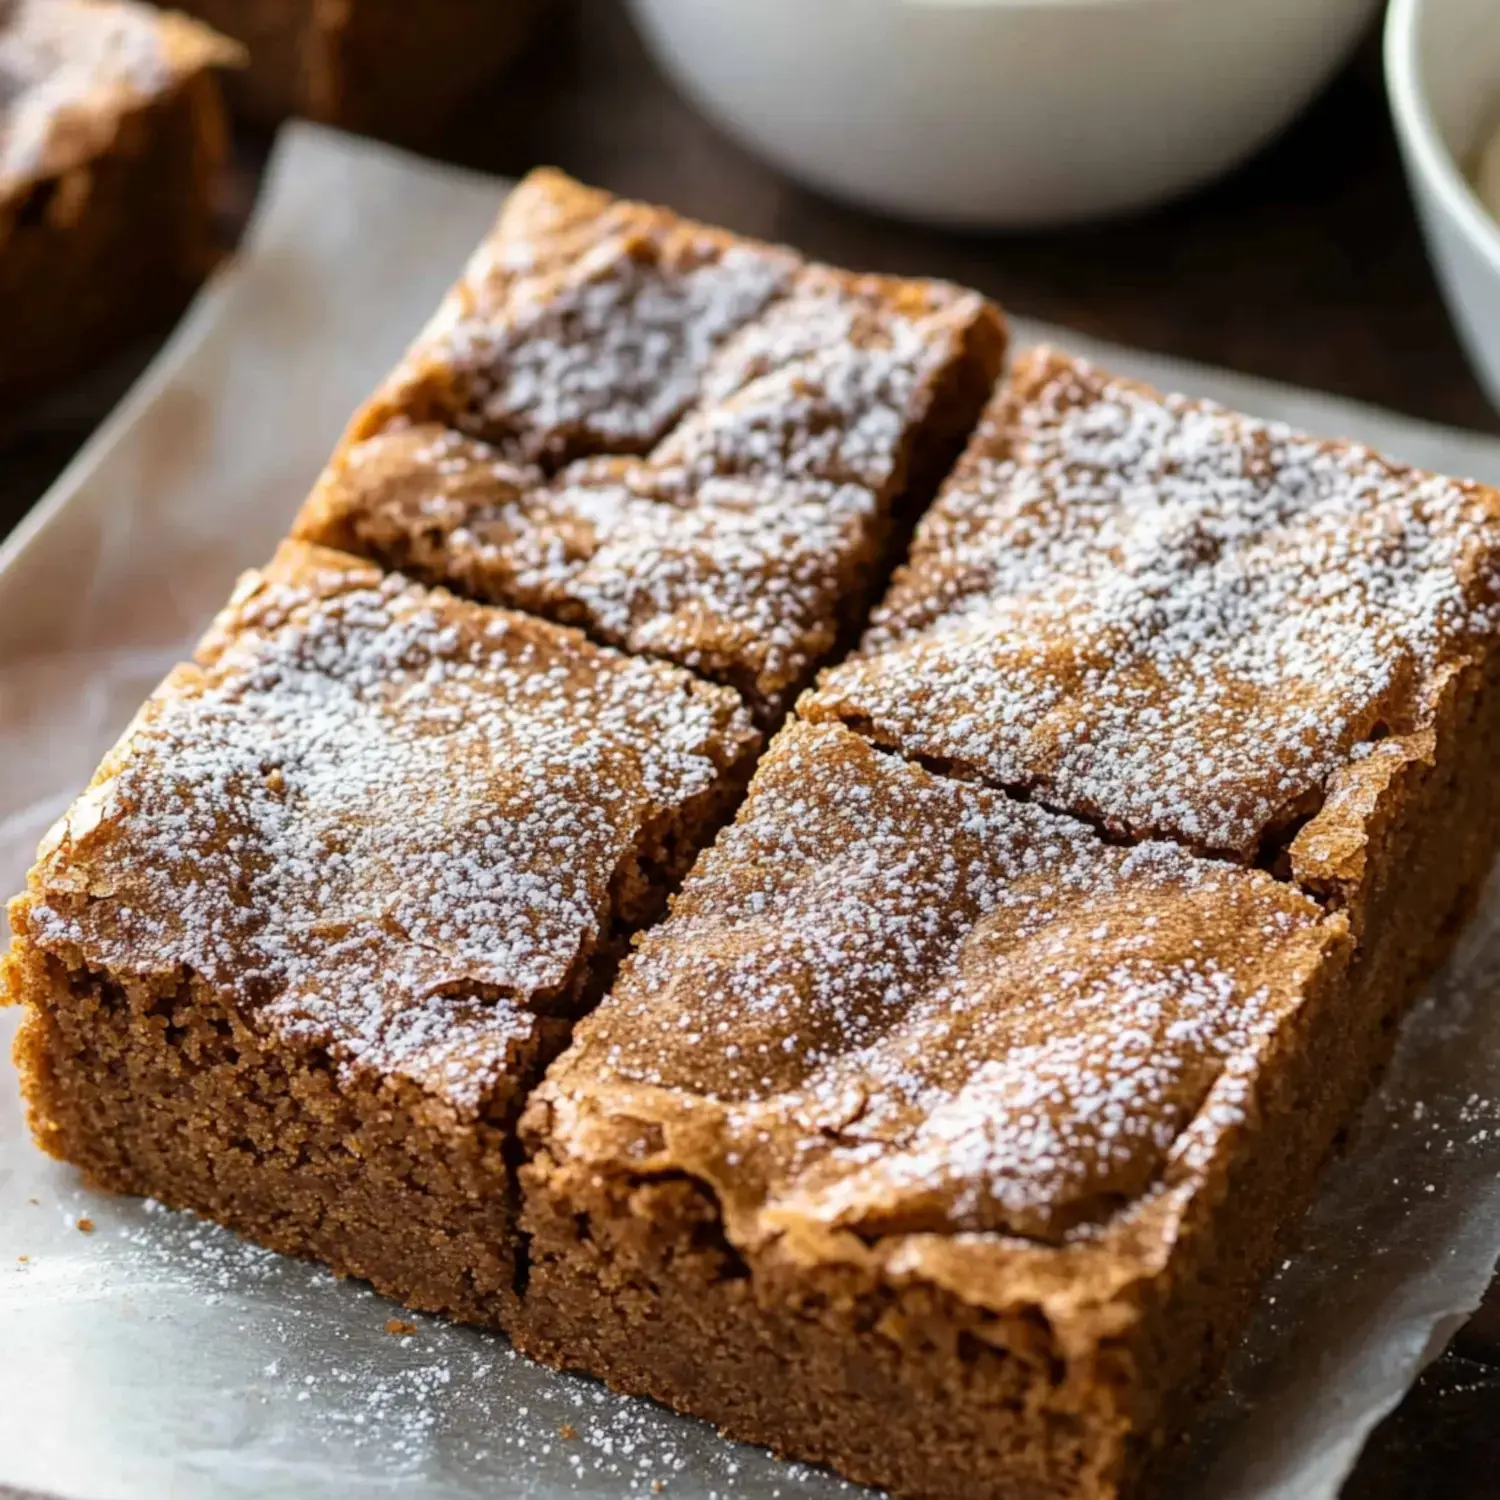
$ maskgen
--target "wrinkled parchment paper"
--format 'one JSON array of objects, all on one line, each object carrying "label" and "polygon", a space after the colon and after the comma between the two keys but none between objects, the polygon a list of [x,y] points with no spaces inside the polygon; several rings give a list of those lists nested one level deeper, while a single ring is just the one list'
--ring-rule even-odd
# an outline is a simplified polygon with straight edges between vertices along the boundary
[{"label": "wrinkled parchment paper", "polygon": [[[8,1063],[0,1063],[0,1484],[75,1500],[191,1500],[236,1497],[546,1500],[658,1493],[698,1500],[813,1500],[851,1489],[832,1478],[723,1441],[704,1426],[527,1364],[497,1339],[405,1314],[365,1289],[258,1250],[184,1215],[88,1193],[26,1140]],[[267,558],[348,415],[422,322],[494,213],[502,186],[306,126],[283,136],[256,224],[241,259],[205,293],[161,358],[0,555],[0,887],[17,889],[35,845],[158,677],[189,645],[243,568]],[[1302,1254],[1282,1268],[1234,1365],[1228,1391],[1204,1415],[1173,1493],[1216,1500],[1332,1500],[1367,1434],[1480,1299],[1500,1246],[1500,894],[1496,887],[1454,963],[1410,1020],[1392,1076],[1368,1112],[1357,1149],[1326,1181]],[[1359,436],[1425,465],[1500,482],[1500,443],[1408,422],[1332,400],[1117,350],[1095,350],[1119,368],[1326,433]],[[1021,325],[1023,342],[1045,334],[1088,352],[1088,342]]]}]

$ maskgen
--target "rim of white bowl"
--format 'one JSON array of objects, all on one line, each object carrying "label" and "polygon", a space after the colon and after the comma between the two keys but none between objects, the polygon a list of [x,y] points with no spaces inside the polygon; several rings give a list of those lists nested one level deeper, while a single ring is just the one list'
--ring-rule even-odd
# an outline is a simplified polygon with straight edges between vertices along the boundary
[{"label": "rim of white bowl", "polygon": [[1384,68],[1392,113],[1415,171],[1433,188],[1447,213],[1461,226],[1466,236],[1500,275],[1500,225],[1486,208],[1439,131],[1430,107],[1418,60],[1417,27],[1426,0],[1391,0],[1383,36]]}]

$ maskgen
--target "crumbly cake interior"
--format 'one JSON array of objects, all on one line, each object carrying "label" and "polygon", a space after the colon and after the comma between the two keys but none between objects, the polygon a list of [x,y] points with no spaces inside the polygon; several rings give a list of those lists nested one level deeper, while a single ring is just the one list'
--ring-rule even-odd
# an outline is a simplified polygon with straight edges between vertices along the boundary
[{"label": "crumbly cake interior", "polygon": [[805,713],[852,723],[884,743],[1097,821],[1114,834],[1158,836],[1251,861],[1319,809],[1331,777],[1383,738],[1426,729],[1447,676],[1483,650],[1496,628],[1496,542],[1500,497],[1481,486],[1417,473],[1354,445],[1321,442],[1199,402],[1155,392],[1044,348],[1027,356],[992,407],[966,457],[921,525],[909,560],[874,618],[859,655],[828,674]]},{"label": "crumbly cake interior", "polygon": [[362,553],[463,592],[578,625],[606,643],[670,659],[737,688],[769,723],[871,601],[899,525],[928,498],[975,421],[1003,354],[1003,323],[983,298],[943,284],[847,274],[641,206],[613,201],[551,174],[534,174],[513,193],[496,228],[435,320],[355,426],[296,526],[299,536]]},{"label": "crumbly cake interior", "polygon": [[[171,1071],[207,1048],[210,1092],[245,1090],[240,1049],[289,1057],[347,1099],[367,1098],[398,1151],[401,1131],[387,1116],[395,1098],[415,1113],[417,1135],[443,1120],[446,1135],[477,1151],[465,1132],[501,1136],[528,1083],[565,1035],[564,1019],[596,999],[631,928],[654,917],[696,848],[730,809],[758,739],[735,696],[663,664],[605,653],[574,633],[517,614],[464,603],[348,557],[288,542],[266,572],[249,575],[192,662],[170,676],[44,846],[27,894],[15,902],[11,984],[34,1003],[20,1055],[38,1060],[27,1090],[38,1134],[109,1186],[137,1183],[293,1248],[307,1248],[283,1204],[220,1200],[212,1169],[190,1194],[174,1170],[155,1177],[132,1153],[154,1153],[153,1133],[132,1128],[168,1102],[118,1088],[107,1064],[89,1060],[96,1010],[150,1038],[155,1069]],[[215,1115],[195,1114],[191,1129],[201,1152],[241,1151]],[[93,1094],[120,1112],[106,1131],[71,1107]],[[498,1204],[510,1203],[497,1144],[484,1148]],[[332,1207],[347,1184],[331,1169]],[[404,1293],[398,1273],[373,1278]]]}]

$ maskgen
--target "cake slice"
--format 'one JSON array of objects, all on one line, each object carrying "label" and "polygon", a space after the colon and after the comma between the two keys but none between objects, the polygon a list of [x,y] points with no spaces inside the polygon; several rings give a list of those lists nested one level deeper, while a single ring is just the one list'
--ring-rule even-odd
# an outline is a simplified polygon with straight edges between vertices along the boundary
[{"label": "cake slice", "polygon": [[0,399],[10,405],[97,361],[126,339],[175,311],[214,260],[213,187],[228,143],[215,69],[240,61],[240,48],[197,23],[126,0],[10,0],[0,6]]},{"label": "cake slice", "polygon": [[476,597],[577,625],[605,643],[671,660],[738,689],[764,721],[774,720],[871,600],[907,521],[928,499],[977,419],[1004,352],[1001,316],[978,295],[941,283],[851,274],[582,187],[546,170],[522,182],[437,317],[360,416],[296,525],[299,537],[357,552]]},{"label": "cake slice", "polygon": [[716,1422],[729,1433],[925,1500],[1077,1500],[1121,1494],[1178,1429],[1233,1336],[1366,1078],[1366,1053],[1380,1024],[1351,983],[1349,922],[1273,876],[1157,842],[1116,848],[1080,822],[901,761],[840,726],[791,724],[763,760],[736,822],[707,853],[531,1101],[523,1120],[523,1226],[530,1237],[530,1273],[514,1336],[525,1351]]},{"label": "cake slice", "polygon": [[339,554],[288,542],[265,572],[248,574],[195,657],[170,675],[45,842],[25,893],[9,909],[15,943],[3,969],[9,998],[26,1006],[16,1052],[37,1141],[100,1186],[192,1208],[276,1249],[318,1258],[415,1306],[485,1323],[503,1321],[514,1302],[514,1203],[506,1165],[511,1128],[527,1088],[607,981],[629,932],[660,910],[666,892],[740,795],[758,739],[734,695],[665,665],[618,656],[559,626],[453,599]]},{"label": "cake slice", "polygon": [[1352,444],[1320,441],[1201,402],[1162,394],[1047,348],[1022,357],[921,528],[855,659],[830,672],[805,712],[854,724],[883,743],[1099,822],[1117,836],[1165,838],[1248,862],[1278,852],[1359,769],[1378,743],[1429,733],[1452,698],[1487,665],[1500,623],[1500,494],[1477,485],[1419,473]]}]

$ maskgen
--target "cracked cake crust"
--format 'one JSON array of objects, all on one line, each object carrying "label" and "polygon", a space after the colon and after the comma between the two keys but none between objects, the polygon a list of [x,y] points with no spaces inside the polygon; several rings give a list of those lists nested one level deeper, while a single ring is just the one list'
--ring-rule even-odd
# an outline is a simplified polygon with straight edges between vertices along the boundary
[{"label": "cracked cake crust", "polygon": [[855,658],[829,671],[802,710],[811,719],[842,719],[901,751],[1021,792],[1131,838],[1162,837],[1249,862],[1272,854],[1343,785],[1373,782],[1359,764],[1372,757],[1384,770],[1396,741],[1430,731],[1454,677],[1486,662],[1500,624],[1500,494],[1483,486],[1414,471],[1354,444],[1322,441],[1120,378],[1046,347],[1021,358],[920,529]]},{"label": "cracked cake crust", "polygon": [[493,232],[429,327],[351,430],[297,523],[297,535],[370,556],[471,595],[578,625],[606,643],[666,658],[739,689],[764,722],[772,722],[868,606],[900,537],[958,452],[999,368],[1006,338],[999,312],[977,295],[942,283],[847,273],[808,263],[796,255],[585,189],[554,172],[535,172],[512,193]]},{"label": "cracked cake crust", "polygon": [[915,1500],[1105,1500],[1140,1491],[1221,1362],[1391,1046],[1404,1005],[1445,956],[1500,842],[1496,494],[1133,384],[1048,350],[1024,358],[931,512],[857,656],[829,672],[764,758],[748,799],[654,928],[665,894],[741,797],[764,727],[851,624],[988,388],[1004,327],[982,299],[943,286],[840,273],[541,173],[527,181],[435,321],[351,430],[298,523],[303,536],[245,584],[190,663],[172,674],[39,854],[0,983],[27,1007],[17,1047],[36,1138],[102,1185],[191,1206],[274,1247],[316,1257],[418,1306],[511,1329],[521,1347]]}]

